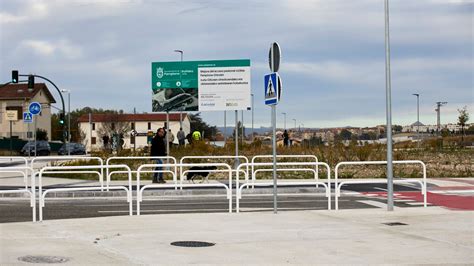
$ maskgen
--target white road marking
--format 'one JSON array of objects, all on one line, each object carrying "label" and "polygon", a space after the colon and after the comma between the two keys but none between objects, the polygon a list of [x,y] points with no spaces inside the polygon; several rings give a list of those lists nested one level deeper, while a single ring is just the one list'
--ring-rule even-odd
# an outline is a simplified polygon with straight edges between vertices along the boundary
[{"label": "white road marking", "polygon": [[[409,205],[418,206],[422,206],[425,204],[422,202],[411,202],[406,204],[408,204]],[[427,203],[427,205],[432,205],[429,203]]]}]

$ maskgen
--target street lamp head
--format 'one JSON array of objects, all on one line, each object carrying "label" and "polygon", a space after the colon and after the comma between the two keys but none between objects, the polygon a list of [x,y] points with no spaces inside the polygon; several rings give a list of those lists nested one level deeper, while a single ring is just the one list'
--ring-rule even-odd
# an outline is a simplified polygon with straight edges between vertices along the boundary
[{"label": "street lamp head", "polygon": [[174,50],[174,52],[183,53],[183,51],[181,50]]},{"label": "street lamp head", "polygon": [[419,97],[420,94],[416,93],[415,93],[413,94],[412,95]]}]

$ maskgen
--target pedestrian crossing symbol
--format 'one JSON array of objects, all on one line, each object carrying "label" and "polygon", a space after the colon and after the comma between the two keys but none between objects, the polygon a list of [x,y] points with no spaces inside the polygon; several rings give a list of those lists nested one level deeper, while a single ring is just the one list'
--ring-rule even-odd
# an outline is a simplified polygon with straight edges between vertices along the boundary
[{"label": "pedestrian crossing symbol", "polygon": [[33,119],[33,114],[29,112],[23,112],[23,122],[26,123],[32,123]]},{"label": "pedestrian crossing symbol", "polygon": [[278,103],[279,99],[279,94],[281,91],[279,79],[280,79],[278,73],[272,73],[264,76],[265,86],[265,104],[268,105],[275,105]]}]

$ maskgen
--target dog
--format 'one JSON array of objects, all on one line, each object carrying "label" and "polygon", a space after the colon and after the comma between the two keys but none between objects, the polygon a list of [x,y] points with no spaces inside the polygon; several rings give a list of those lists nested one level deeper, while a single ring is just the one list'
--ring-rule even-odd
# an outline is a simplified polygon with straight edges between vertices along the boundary
[{"label": "dog", "polygon": [[218,168],[215,166],[204,166],[202,167],[198,166],[194,166],[190,168],[187,174],[187,180],[190,181],[194,182],[194,179],[198,176],[200,176],[204,179],[202,180],[208,182],[208,175],[211,173],[208,171],[212,170],[216,170]]}]

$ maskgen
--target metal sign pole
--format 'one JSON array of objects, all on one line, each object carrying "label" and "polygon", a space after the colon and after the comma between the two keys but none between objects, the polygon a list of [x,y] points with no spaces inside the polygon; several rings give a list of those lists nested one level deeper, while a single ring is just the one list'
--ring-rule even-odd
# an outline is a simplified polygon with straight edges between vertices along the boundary
[{"label": "metal sign pole", "polygon": [[273,153],[273,194],[274,208],[274,212],[276,215],[277,211],[277,188],[276,161],[276,105],[272,105],[271,107],[272,111],[272,129],[273,135],[272,139]]},{"label": "metal sign pole", "polygon": [[8,121],[10,122],[10,156],[12,156],[13,152],[12,137],[12,120]]},{"label": "metal sign pole", "polygon": [[226,133],[227,129],[226,124],[226,111],[224,111],[224,147],[226,144],[227,138]]},{"label": "metal sign pole", "polygon": [[235,163],[235,168],[236,170],[239,164],[240,164],[238,156],[239,156],[238,145],[238,110],[235,110],[235,138],[234,136],[235,144],[235,150],[236,154]]},{"label": "metal sign pole", "polygon": [[33,117],[34,121],[34,152],[35,150],[34,155],[35,157],[39,156],[37,154],[37,117],[36,119],[34,115]]},{"label": "metal sign pole", "polygon": [[[167,111],[166,114],[166,130],[165,128],[166,132],[165,131],[166,135],[166,146],[167,156],[171,156],[170,154],[169,137],[170,130],[168,129],[170,129],[169,120],[169,111]],[[167,158],[167,164],[169,163]]]},{"label": "metal sign pole", "polygon": [[386,68],[385,66],[386,74],[386,117],[387,149],[387,211],[393,211],[393,173],[392,150],[392,125],[391,102],[391,84],[390,61],[390,54],[389,21],[389,5],[388,0],[385,0],[385,53]]}]

